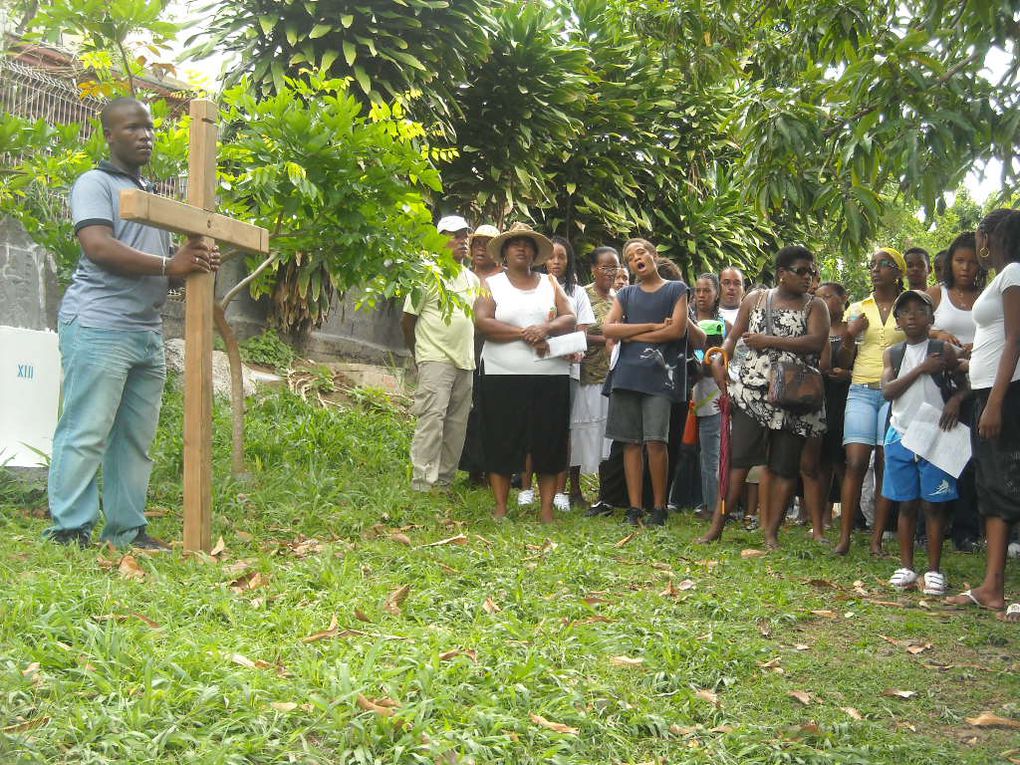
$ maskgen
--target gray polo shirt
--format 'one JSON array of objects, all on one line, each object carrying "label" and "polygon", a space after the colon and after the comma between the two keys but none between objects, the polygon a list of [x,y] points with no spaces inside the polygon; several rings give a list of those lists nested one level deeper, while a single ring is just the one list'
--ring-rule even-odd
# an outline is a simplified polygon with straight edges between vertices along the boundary
[{"label": "gray polo shirt", "polygon": [[[83,251],[60,307],[59,322],[68,322],[76,318],[81,326],[128,331],[162,331],[160,309],[165,301],[168,288],[168,279],[161,276],[133,276],[116,274],[95,263]],[[71,190],[70,207],[76,235],[84,226],[105,225],[112,228],[115,239],[133,248],[150,254],[165,256],[170,254],[170,236],[168,232],[139,223],[121,220],[119,214],[119,196],[122,189],[138,188],[149,192],[149,185],[141,178],[128,175],[110,163],[103,160],[96,169],[85,172],[76,181]]]}]

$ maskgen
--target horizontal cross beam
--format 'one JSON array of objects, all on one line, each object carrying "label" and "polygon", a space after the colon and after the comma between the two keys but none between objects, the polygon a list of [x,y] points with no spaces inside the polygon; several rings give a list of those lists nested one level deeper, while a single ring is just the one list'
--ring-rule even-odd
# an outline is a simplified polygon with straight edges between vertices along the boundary
[{"label": "horizontal cross beam", "polygon": [[187,236],[205,236],[220,242],[224,242],[245,250],[262,253],[269,253],[269,233],[267,229],[239,221],[161,196],[134,189],[127,189],[120,192],[120,218],[135,221]]}]

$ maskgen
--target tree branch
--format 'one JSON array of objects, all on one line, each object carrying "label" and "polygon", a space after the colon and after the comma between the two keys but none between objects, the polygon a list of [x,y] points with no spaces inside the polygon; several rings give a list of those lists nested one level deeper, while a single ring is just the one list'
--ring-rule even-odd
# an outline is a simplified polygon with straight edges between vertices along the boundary
[{"label": "tree branch", "polygon": [[271,264],[276,260],[276,253],[271,253],[257,268],[240,281],[226,293],[220,302],[221,308],[225,310],[229,304],[239,292],[252,282],[255,278]]}]

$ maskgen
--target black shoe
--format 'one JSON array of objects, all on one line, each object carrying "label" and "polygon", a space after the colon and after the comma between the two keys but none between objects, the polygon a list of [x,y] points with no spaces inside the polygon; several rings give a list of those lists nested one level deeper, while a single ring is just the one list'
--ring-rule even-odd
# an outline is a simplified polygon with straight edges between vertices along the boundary
[{"label": "black shoe", "polygon": [[640,508],[630,507],[626,513],[626,523],[636,526],[640,526],[645,515],[644,510]]},{"label": "black shoe", "polygon": [[170,552],[171,548],[163,542],[150,536],[144,531],[140,531],[132,542],[131,547],[152,552]]},{"label": "black shoe", "polygon": [[651,511],[646,520],[646,524],[652,526],[665,526],[668,515],[668,510],[665,508],[656,508]]},{"label": "black shoe", "polygon": [[91,533],[84,529],[66,529],[55,532],[49,536],[50,540],[58,544],[66,546],[74,544],[83,550],[92,547]]},{"label": "black shoe", "polygon": [[593,505],[584,513],[584,517],[589,517],[608,516],[613,514],[614,508],[609,504],[600,501]]}]

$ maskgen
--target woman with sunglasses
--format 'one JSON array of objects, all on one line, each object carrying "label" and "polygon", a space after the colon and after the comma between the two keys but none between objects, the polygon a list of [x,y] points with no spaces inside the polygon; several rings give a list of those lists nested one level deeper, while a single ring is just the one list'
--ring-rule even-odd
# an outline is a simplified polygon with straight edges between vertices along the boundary
[{"label": "woman with sunglasses", "polygon": [[[875,464],[876,486],[881,486],[884,457],[881,444],[886,428],[888,407],[881,390],[884,351],[893,345],[905,340],[905,334],[899,328],[892,310],[896,299],[903,290],[903,280],[907,267],[902,254],[890,247],[883,247],[872,255],[870,265],[873,292],[862,301],[850,305],[843,349],[844,361],[837,365],[846,369],[849,365],[845,359],[856,344],[856,354],[845,413],[843,442],[846,453],[846,465],[841,494],[841,531],[836,553],[842,555],[849,553],[854,521],[872,454],[876,452]],[[881,542],[884,529],[889,510],[879,514],[877,506],[871,553],[881,555]]]},{"label": "woman with sunglasses", "polygon": [[[798,361],[817,370],[823,349],[828,341],[830,322],[824,302],[807,294],[817,270],[812,252],[801,246],[787,246],[776,255],[777,288],[751,291],[743,300],[733,328],[722,345],[728,357],[739,339],[743,340],[749,350],[738,371],[738,380],[727,388],[726,377],[718,356],[713,363],[713,375],[724,395],[729,395],[733,403],[730,442],[730,469],[727,506],[734,507],[741,493],[749,470],[756,465],[765,465],[760,492],[762,523],[768,548],[778,547],[778,532],[797,484],[803,447],[807,438],[825,433],[824,405],[814,412],[796,412],[769,401],[770,372],[778,361]],[[721,536],[725,522],[721,503],[715,507],[711,529],[700,542],[714,541]]]}]

